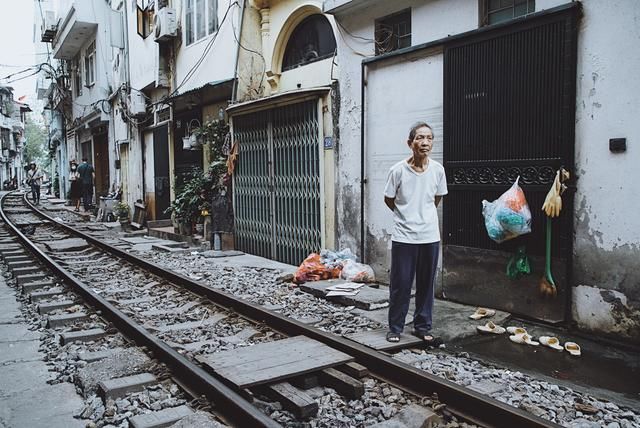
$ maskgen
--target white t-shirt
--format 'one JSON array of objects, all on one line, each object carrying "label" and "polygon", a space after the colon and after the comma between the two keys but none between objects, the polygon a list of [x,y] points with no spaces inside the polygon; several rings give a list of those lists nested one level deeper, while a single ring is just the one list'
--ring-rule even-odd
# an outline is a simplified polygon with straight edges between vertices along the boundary
[{"label": "white t-shirt", "polygon": [[440,241],[440,234],[435,197],[448,194],[444,167],[437,161],[430,159],[426,171],[419,173],[412,169],[405,159],[390,168],[383,196],[395,199],[394,221],[395,225],[392,236],[392,241],[415,244],[431,243]]}]

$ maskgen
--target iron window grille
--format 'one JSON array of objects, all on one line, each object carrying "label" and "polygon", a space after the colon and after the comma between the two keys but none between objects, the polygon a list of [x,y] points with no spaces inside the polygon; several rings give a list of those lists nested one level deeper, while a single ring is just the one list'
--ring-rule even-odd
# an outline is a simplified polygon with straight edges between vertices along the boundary
[{"label": "iron window grille", "polygon": [[480,26],[491,25],[506,21],[535,12],[535,0],[480,0]]},{"label": "iron window grille", "polygon": [[218,0],[185,0],[185,44],[189,45],[217,31],[218,27]]},{"label": "iron window grille", "polygon": [[375,21],[375,51],[376,55],[380,55],[386,53],[411,46],[411,9],[406,9],[399,12],[386,16]]},{"label": "iron window grille", "polygon": [[285,50],[283,61],[282,70],[286,71],[333,56],[336,50],[336,41],[331,26],[326,18],[320,14],[315,14],[304,19],[294,30],[290,37]]}]

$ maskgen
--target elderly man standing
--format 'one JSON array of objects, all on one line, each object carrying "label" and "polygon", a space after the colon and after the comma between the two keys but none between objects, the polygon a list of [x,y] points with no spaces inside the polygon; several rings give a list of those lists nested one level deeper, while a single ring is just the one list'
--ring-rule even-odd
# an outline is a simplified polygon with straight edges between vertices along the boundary
[{"label": "elderly man standing", "polygon": [[385,204],[393,211],[394,226],[392,240],[389,310],[388,318],[389,330],[386,337],[389,342],[399,342],[409,307],[412,284],[415,278],[416,286],[414,324],[413,334],[432,346],[437,346],[441,341],[429,333],[432,327],[432,313],[434,301],[434,284],[439,254],[440,235],[437,208],[443,196],[447,194],[447,187],[444,166],[429,157],[434,143],[433,129],[422,121],[412,126],[408,134],[407,144],[412,153],[410,157],[399,162],[390,169],[384,193]]},{"label": "elderly man standing", "polygon": [[40,171],[35,162],[31,161],[30,164],[30,168],[27,172],[27,182],[30,186],[32,195],[32,200],[35,205],[38,205],[40,200],[40,188],[42,184],[43,176],[42,172]]}]

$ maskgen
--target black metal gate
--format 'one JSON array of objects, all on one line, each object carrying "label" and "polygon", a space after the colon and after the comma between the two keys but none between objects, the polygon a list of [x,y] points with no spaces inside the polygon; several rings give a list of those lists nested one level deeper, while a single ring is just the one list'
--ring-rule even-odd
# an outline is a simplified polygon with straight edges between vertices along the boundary
[{"label": "black metal gate", "polygon": [[[558,297],[546,300],[538,293],[538,284],[544,272],[545,237],[545,217],[540,208],[555,176],[555,171],[562,166],[573,173],[574,155],[576,52],[578,7],[517,21],[447,45],[444,54],[444,160],[450,192],[444,203],[443,291],[447,298],[471,304],[492,307],[539,319],[562,322],[566,313],[572,242],[573,192],[566,192],[562,199],[565,204],[560,217],[553,221],[552,270],[558,286]],[[482,199],[493,200],[510,187],[518,175],[533,216],[531,233],[498,245],[487,237],[482,214]],[[531,260],[532,274],[515,280],[509,279],[505,273],[508,260],[520,246],[524,246]]]}]

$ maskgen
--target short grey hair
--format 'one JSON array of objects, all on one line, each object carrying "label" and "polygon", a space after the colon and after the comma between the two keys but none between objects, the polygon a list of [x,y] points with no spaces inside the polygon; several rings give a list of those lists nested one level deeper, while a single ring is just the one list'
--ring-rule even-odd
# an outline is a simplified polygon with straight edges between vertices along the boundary
[{"label": "short grey hair", "polygon": [[430,129],[435,139],[435,135],[431,126],[425,122],[421,121],[414,123],[411,127],[409,133],[408,141],[413,141],[413,138],[414,139],[418,129],[424,127],[426,127]]}]

